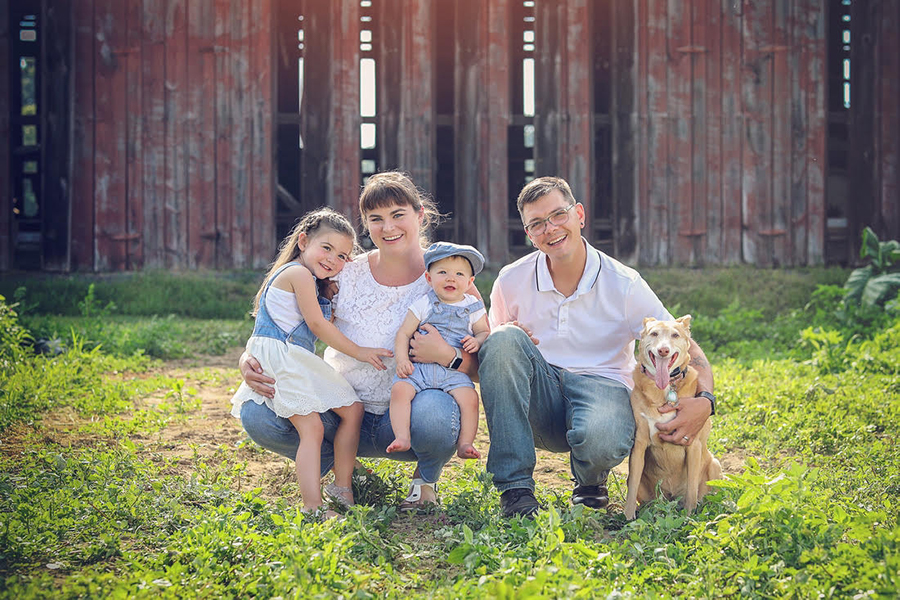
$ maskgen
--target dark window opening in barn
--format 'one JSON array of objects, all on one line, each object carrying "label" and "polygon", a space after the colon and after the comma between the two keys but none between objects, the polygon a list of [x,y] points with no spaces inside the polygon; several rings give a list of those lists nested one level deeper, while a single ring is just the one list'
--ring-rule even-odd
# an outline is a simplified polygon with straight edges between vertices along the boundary
[{"label": "dark window opening in barn", "polygon": [[29,2],[12,2],[10,8],[10,25],[16,33],[11,36],[11,59],[15,64],[9,71],[10,107],[10,128],[9,145],[12,203],[12,242],[15,267],[23,269],[40,269],[42,260],[43,214],[41,145],[43,107],[40,102],[41,78],[41,34],[39,16]]},{"label": "dark window opening in barn", "polygon": [[275,54],[277,66],[276,79],[277,92],[276,105],[276,153],[277,175],[276,233],[278,241],[284,238],[298,217],[311,207],[306,206],[302,189],[301,167],[304,145],[301,128],[301,108],[303,104],[304,66],[304,51],[306,44],[306,33],[304,26],[303,2],[290,2],[282,1],[277,3],[279,13],[276,22],[277,45]]},{"label": "dark window opening in barn", "polygon": [[509,43],[510,47],[510,82],[511,88],[510,101],[511,119],[508,138],[508,187],[510,196],[508,206],[508,242],[510,255],[519,256],[532,249],[523,228],[516,204],[517,195],[524,185],[535,178],[535,49],[537,41],[535,35],[536,14],[535,1],[520,1],[511,3]]},{"label": "dark window opening in barn", "polygon": [[456,212],[455,134],[454,126],[455,96],[454,74],[456,69],[456,39],[455,35],[457,24],[455,0],[438,0],[435,4],[434,33],[434,61],[435,149],[434,199],[440,212],[451,217],[440,225],[435,233],[436,239],[457,241],[458,219],[453,218]]},{"label": "dark window opening in barn", "polygon": [[379,170],[378,158],[377,103],[376,50],[376,43],[381,41],[374,39],[374,33],[378,25],[372,0],[360,0],[360,27],[359,36],[360,58],[360,159],[361,180],[364,185],[369,177]]},{"label": "dark window opening in barn", "polygon": [[825,256],[826,262],[843,262],[849,251],[848,211],[850,143],[850,127],[849,123],[851,95],[850,83],[851,29],[851,0],[829,3],[827,41],[827,95],[828,117],[826,207],[827,226]]},{"label": "dark window opening in barn", "polygon": [[584,233],[594,246],[609,254],[613,252],[613,224],[612,151],[612,69],[614,33],[612,29],[614,18],[611,2],[596,2],[592,5],[593,107],[594,116],[593,135],[593,197],[588,208],[590,228]]}]

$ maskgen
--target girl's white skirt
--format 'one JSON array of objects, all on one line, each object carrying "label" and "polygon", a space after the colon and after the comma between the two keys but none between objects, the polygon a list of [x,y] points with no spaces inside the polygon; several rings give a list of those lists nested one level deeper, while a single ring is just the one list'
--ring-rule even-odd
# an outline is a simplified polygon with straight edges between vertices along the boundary
[{"label": "girl's white skirt", "polygon": [[346,380],[318,356],[297,345],[284,343],[273,338],[253,336],[247,341],[246,350],[261,363],[265,374],[275,379],[274,398],[270,399],[254,392],[244,381],[232,399],[232,415],[239,418],[242,404],[247,401],[265,404],[279,416],[287,418],[296,415],[305,415],[313,412],[322,413],[332,409],[350,405],[361,400]]}]

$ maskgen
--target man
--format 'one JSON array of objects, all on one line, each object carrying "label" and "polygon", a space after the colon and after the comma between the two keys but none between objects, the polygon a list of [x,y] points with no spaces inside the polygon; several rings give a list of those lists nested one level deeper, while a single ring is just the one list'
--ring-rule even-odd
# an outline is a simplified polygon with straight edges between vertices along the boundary
[{"label": "man", "polygon": [[[489,319],[492,331],[479,353],[480,386],[491,442],[487,466],[500,493],[503,516],[532,516],[540,507],[534,495],[535,446],[554,452],[568,452],[575,485],[571,502],[597,508],[608,505],[607,479],[609,470],[628,456],[632,447],[635,425],[629,399],[634,365],[634,342],[639,336],[645,316],[668,320],[672,317],[638,273],[590,246],[580,234],[585,224],[585,208],[575,200],[568,184],[562,178],[540,177],[525,185],[516,202],[526,233],[538,250],[503,268],[493,286]],[[691,341],[691,363],[699,372],[698,397],[679,401],[677,417],[660,427],[662,440],[687,446],[714,410],[713,377],[703,351]]]}]

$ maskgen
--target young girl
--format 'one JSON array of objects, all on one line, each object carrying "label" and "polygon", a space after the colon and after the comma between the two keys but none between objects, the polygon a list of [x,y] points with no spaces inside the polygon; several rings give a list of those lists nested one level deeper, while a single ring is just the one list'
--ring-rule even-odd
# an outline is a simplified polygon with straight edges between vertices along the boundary
[{"label": "young girl", "polygon": [[309,213],[302,218],[281,244],[278,255],[268,272],[254,302],[255,327],[245,349],[261,362],[265,373],[276,379],[274,397],[270,399],[255,392],[244,382],[234,396],[232,414],[239,418],[242,405],[249,400],[266,405],[279,416],[288,419],[299,435],[300,443],[296,453],[295,466],[305,511],[315,511],[322,507],[320,457],[324,428],[319,414],[331,410],[342,419],[334,438],[334,483],[326,486],[325,491],[332,499],[344,505],[352,505],[351,477],[356,455],[364,407],[347,381],[315,354],[315,342],[318,337],[332,347],[379,370],[385,369],[380,357],[393,355],[388,349],[361,347],[347,339],[331,322],[331,301],[322,294],[329,278],[339,273],[351,256],[356,243],[355,233],[348,219],[330,209],[324,208]]}]

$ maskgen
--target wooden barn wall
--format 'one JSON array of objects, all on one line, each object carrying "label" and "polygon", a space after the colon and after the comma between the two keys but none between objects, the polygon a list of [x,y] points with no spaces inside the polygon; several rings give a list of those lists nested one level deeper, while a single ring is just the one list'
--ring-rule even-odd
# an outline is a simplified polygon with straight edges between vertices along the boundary
[{"label": "wooden barn wall", "polygon": [[71,255],[72,269],[106,271],[148,268],[235,268],[264,266],[274,254],[271,39],[272,0],[73,0],[74,36],[74,158]]},{"label": "wooden barn wall", "polygon": [[12,189],[10,171],[10,144],[6,142],[10,137],[10,75],[5,66],[10,64],[10,39],[9,6],[7,0],[0,0],[0,79],[0,126],[0,270],[7,270],[11,267],[12,227],[12,216],[11,205]]},{"label": "wooden barn wall", "polygon": [[813,0],[775,0],[764,2],[640,0],[637,5],[638,109],[638,212],[637,225],[640,264],[734,264],[744,262],[767,267],[823,263],[825,220],[825,3]]},{"label": "wooden barn wall", "polygon": [[900,3],[893,0],[854,2],[851,6],[851,20],[854,42],[851,47],[850,162],[848,213],[850,261],[858,259],[862,228],[869,226],[883,239],[900,239],[900,34]]}]

